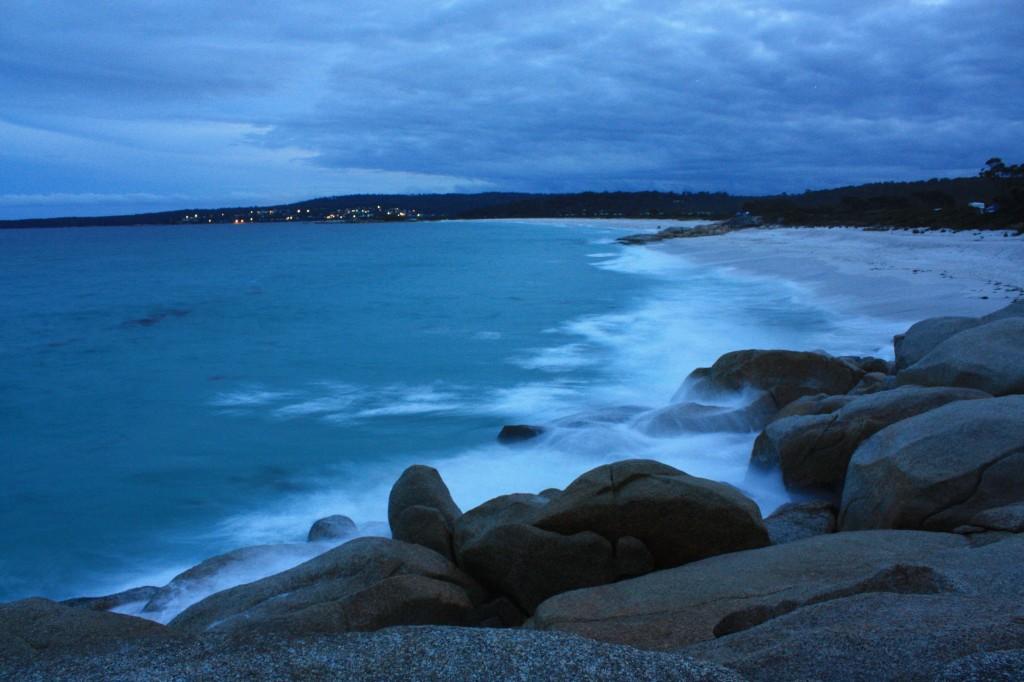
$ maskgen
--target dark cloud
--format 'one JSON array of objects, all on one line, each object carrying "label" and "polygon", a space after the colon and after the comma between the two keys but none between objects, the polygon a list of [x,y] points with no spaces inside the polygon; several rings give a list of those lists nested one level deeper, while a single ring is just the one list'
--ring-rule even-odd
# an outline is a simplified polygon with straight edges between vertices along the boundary
[{"label": "dark cloud", "polygon": [[[1024,159],[1024,52],[1018,48],[1024,17],[1020,0],[924,0],[901,2],[631,2],[627,0],[505,3],[461,0],[433,3],[306,0],[287,4],[219,1],[82,3],[9,1],[0,31],[0,85],[8,95],[0,119],[0,143],[21,136],[0,162],[26,172],[0,195],[190,195],[197,203],[246,194],[282,198],[353,191],[422,191],[497,188],[546,191],[625,188],[722,189],[739,192],[785,191],[882,179],[919,178],[972,172],[991,154]],[[62,152],[53,135],[69,142]]]}]

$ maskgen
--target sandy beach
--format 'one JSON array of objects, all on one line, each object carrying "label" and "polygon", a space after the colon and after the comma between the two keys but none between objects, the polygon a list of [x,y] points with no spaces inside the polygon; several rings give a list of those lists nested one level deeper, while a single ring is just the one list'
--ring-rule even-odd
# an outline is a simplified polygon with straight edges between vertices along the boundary
[{"label": "sandy beach", "polygon": [[908,230],[868,231],[857,228],[769,228],[734,231],[725,235],[668,241],[654,246],[698,263],[748,274],[783,278],[808,289],[812,295],[820,297],[844,311],[909,322],[932,316],[974,316],[987,314],[1024,295],[1024,237],[998,232],[913,232]]}]

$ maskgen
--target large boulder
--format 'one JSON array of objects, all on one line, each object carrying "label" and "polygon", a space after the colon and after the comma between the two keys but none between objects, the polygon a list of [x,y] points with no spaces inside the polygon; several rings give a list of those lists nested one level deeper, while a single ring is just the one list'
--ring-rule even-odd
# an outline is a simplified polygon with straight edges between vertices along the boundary
[{"label": "large boulder", "polygon": [[423,545],[450,559],[454,557],[451,542],[451,537],[456,522],[462,514],[453,500],[447,487],[436,469],[421,465],[413,465],[406,469],[391,490],[388,507],[388,519],[393,537],[397,540]]},{"label": "large boulder", "polygon": [[534,628],[569,631],[594,639],[659,650],[673,649],[715,638],[715,633],[750,626],[808,604],[863,592],[913,590],[931,593],[946,584],[941,577],[925,571],[901,572],[896,566],[926,566],[938,552],[968,548],[967,539],[954,534],[899,531],[873,531],[822,535],[799,541],[719,556],[608,585],[559,594],[540,604],[533,618]]},{"label": "large boulder", "polygon": [[678,654],[642,651],[633,648],[596,642],[569,634],[521,629],[494,629],[422,626],[393,628],[377,632],[309,635],[298,640],[268,633],[239,638],[209,637],[157,647],[132,647],[116,652],[38,660],[13,672],[12,679],[45,682],[64,680],[105,682],[109,680],[356,680],[372,682],[393,682],[400,680],[487,682],[494,680],[544,680],[548,682],[615,681],[628,680],[667,682],[742,682],[743,678],[726,669]]},{"label": "large boulder", "polygon": [[709,368],[696,369],[687,379],[679,393],[684,396],[691,395],[699,399],[705,398],[712,399],[749,389],[767,391],[780,408],[805,395],[824,394],[844,394],[854,387],[865,373],[863,369],[848,361],[821,353],[783,350],[744,350],[724,354]]},{"label": "large boulder", "polygon": [[801,679],[832,681],[933,680],[937,679],[1018,680],[1024,671],[1020,657],[1007,657],[1001,652],[1024,648],[1024,593],[1019,570],[1024,560],[1024,537],[980,547],[937,552],[923,559],[918,569],[929,568],[939,579],[933,592],[906,587],[924,587],[922,571],[900,589],[871,590],[802,606],[745,629],[682,649],[684,653],[734,668],[752,680]]},{"label": "large boulder", "polygon": [[473,608],[482,602],[483,593],[477,584],[441,555],[418,545],[380,538],[361,538],[349,542],[291,569],[264,579],[219,592],[191,606],[175,618],[170,625],[185,632],[271,630],[293,634],[368,630],[403,624],[461,624],[470,618]]},{"label": "large boulder", "polygon": [[894,337],[895,365],[897,371],[902,370],[916,363],[942,342],[960,332],[978,325],[978,319],[969,317],[940,317],[926,319],[918,322],[911,326],[905,333]]},{"label": "large boulder", "polygon": [[460,561],[464,569],[493,591],[510,596],[525,613],[532,613],[541,602],[553,595],[570,590],[604,584],[615,580],[619,575],[615,560],[613,545],[608,540],[594,532],[586,531],[565,535],[548,531],[527,524],[508,524],[495,527],[460,547]]},{"label": "large boulder", "polygon": [[85,608],[75,608],[40,598],[32,598],[0,605],[0,677],[17,665],[43,655],[51,656],[65,653],[86,652],[94,653],[116,648],[130,642],[165,640],[179,635],[160,624],[135,617]]},{"label": "large boulder", "polygon": [[896,528],[951,530],[969,524],[981,512],[1024,501],[1024,396],[1005,397],[955,402],[894,424],[880,431],[858,448],[850,462],[843,494],[839,520],[841,529]]},{"label": "large boulder", "polygon": [[891,424],[955,401],[989,398],[989,394],[971,389],[906,387],[858,397],[832,413],[817,415],[794,416],[776,420],[767,426],[755,441],[750,465],[760,469],[781,468],[784,483],[789,490],[819,494],[836,499],[841,495],[849,461],[857,447],[866,439]]},{"label": "large boulder", "polygon": [[534,523],[538,528],[566,535],[592,531],[613,542],[625,536],[639,539],[651,553],[657,568],[668,568],[709,556],[767,545],[769,541],[758,507],[738,490],[729,485],[690,476],[672,467],[651,460],[627,460],[596,468],[580,476],[557,497],[541,509]]},{"label": "large boulder", "polygon": [[643,433],[656,437],[668,437],[688,433],[725,432],[756,432],[761,430],[778,411],[770,395],[765,395],[742,407],[728,407],[707,405],[689,402],[677,403],[637,415],[632,421],[632,425]]},{"label": "large boulder", "polygon": [[1024,393],[1024,317],[1006,317],[959,332],[936,346],[918,361],[898,373],[897,383],[901,385],[910,384],[928,386],[954,386],[979,389],[997,396]]}]

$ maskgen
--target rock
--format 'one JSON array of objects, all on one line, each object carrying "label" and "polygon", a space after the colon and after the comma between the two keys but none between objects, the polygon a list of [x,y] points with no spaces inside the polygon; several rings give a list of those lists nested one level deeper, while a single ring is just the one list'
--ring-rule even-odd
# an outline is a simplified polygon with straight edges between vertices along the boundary
[{"label": "rock", "polygon": [[160,588],[155,586],[143,586],[123,591],[115,594],[98,597],[83,597],[64,600],[60,604],[76,608],[83,608],[100,611],[106,611],[132,603],[148,602],[159,592]]},{"label": "rock", "polygon": [[405,508],[399,515],[395,526],[397,539],[415,543],[428,548],[449,559],[454,559],[452,540],[452,531],[446,519],[437,508],[418,505],[414,505]]},{"label": "rock", "polygon": [[990,651],[972,654],[956,660],[943,667],[936,678],[936,682],[1018,682],[1024,678],[1024,648],[1005,651]]},{"label": "rock", "polygon": [[824,501],[811,501],[807,502],[794,502],[783,505],[765,519],[765,525],[772,543],[777,545],[835,532],[836,528],[836,509],[831,503]]},{"label": "rock", "polygon": [[287,571],[216,593],[185,610],[171,622],[171,626],[185,632],[271,630],[293,634],[372,629],[403,624],[460,624],[470,616],[474,607],[482,601],[483,593],[476,583],[439,554],[418,545],[380,538],[358,538]]},{"label": "rock", "polygon": [[161,624],[139,618],[87,608],[75,608],[40,598],[32,598],[0,605],[0,673],[42,655],[50,656],[76,652],[100,652],[116,648],[130,642],[162,640],[178,636]]},{"label": "rock", "polygon": [[1024,591],[1019,578],[1024,546],[1019,540],[1006,540],[978,548],[949,550],[921,558],[940,579],[927,591],[929,571],[906,572],[901,581],[905,589],[866,592],[803,606],[744,630],[682,649],[685,653],[733,667],[752,680],[776,680],[782,670],[786,679],[846,680],[933,680],[954,669],[969,674],[972,664],[984,671],[986,659],[994,673],[1013,669],[1013,660],[995,658],[996,651],[1024,649],[1024,612],[1021,608]]},{"label": "rock", "polygon": [[399,680],[430,680],[436,682],[488,682],[494,680],[541,680],[559,682],[638,680],[652,682],[742,682],[742,678],[731,671],[677,654],[643,651],[629,647],[606,644],[563,633],[526,630],[441,627],[402,627],[367,633],[318,634],[295,639],[265,633],[238,639],[211,637],[157,647],[131,647],[118,652],[41,660],[17,671],[19,682],[138,680],[358,680],[370,682],[395,682]]},{"label": "rock", "polygon": [[910,384],[928,386],[953,386],[979,389],[996,396],[1024,393],[1024,317],[1010,317],[991,322],[957,333],[936,346],[926,355],[897,374],[897,383],[901,385]]},{"label": "rock", "polygon": [[970,523],[982,530],[992,530],[1019,533],[1024,532],[1024,502],[987,509],[973,516]]},{"label": "rock", "polygon": [[195,602],[230,586],[263,578],[291,567],[320,553],[324,548],[306,544],[282,544],[244,547],[207,559],[179,574],[154,594],[143,609],[146,614],[163,614],[161,620],[177,614],[181,610]]},{"label": "rock", "polygon": [[920,321],[910,327],[904,334],[894,337],[895,361],[895,367],[897,371],[903,370],[921,359],[942,342],[960,332],[978,325],[977,318],[963,317],[939,317]]},{"label": "rock", "polygon": [[900,371],[918,362],[944,341],[961,332],[993,321],[1017,317],[1024,317],[1024,298],[1014,302],[997,311],[979,318],[961,317],[943,317],[926,319],[911,326],[905,334],[896,336],[894,342],[896,358],[895,369]]},{"label": "rock", "polygon": [[870,394],[894,388],[897,384],[894,376],[877,372],[868,372],[861,380],[848,394],[854,396]]},{"label": "rock", "polygon": [[765,394],[745,407],[736,408],[706,405],[687,402],[674,404],[638,415],[632,421],[633,426],[645,434],[657,437],[675,436],[684,433],[731,432],[756,432],[761,430],[778,411],[770,395]]},{"label": "rock", "polygon": [[495,498],[465,513],[456,523],[454,538],[455,552],[458,564],[463,566],[462,548],[499,526],[515,524],[532,524],[539,516],[540,511],[553,499],[551,495],[511,494]]},{"label": "rock", "polygon": [[[417,512],[407,515],[402,514],[407,508],[415,506],[432,508],[437,510],[443,520],[446,532],[450,536],[458,519],[463,515],[452,499],[449,491],[436,469],[421,465],[413,465],[406,469],[391,490],[388,507],[388,519],[394,539],[401,541],[422,544],[436,550],[450,545],[451,539],[439,540],[441,532],[435,523],[431,522],[424,513]],[[446,556],[451,559],[450,551]]]},{"label": "rock", "polygon": [[830,414],[787,417],[770,423],[755,441],[750,466],[762,469],[780,466],[787,489],[821,495],[837,501],[841,495],[849,461],[860,444],[886,426],[952,402],[988,398],[988,394],[970,389],[906,387],[859,397]]},{"label": "rock", "polygon": [[344,539],[357,533],[358,529],[356,525],[349,517],[342,515],[332,515],[318,520],[312,525],[308,533],[307,542],[315,542]]},{"label": "rock", "polygon": [[525,621],[527,616],[510,598],[500,596],[476,608],[469,624],[479,627],[520,627]]},{"label": "rock", "polygon": [[856,366],[866,373],[880,373],[884,375],[891,374],[894,364],[881,358],[869,356],[840,356],[840,359]]},{"label": "rock", "polygon": [[498,525],[460,548],[460,561],[464,569],[492,590],[509,596],[529,615],[541,601],[553,595],[578,588],[604,584],[615,580],[618,576],[612,545],[608,540],[593,532],[587,531],[563,535],[524,524]]},{"label": "rock", "polygon": [[497,437],[498,442],[504,444],[512,444],[522,442],[533,439],[543,434],[545,430],[543,427],[530,425],[504,425]]},{"label": "rock", "polygon": [[821,393],[830,394],[845,394],[858,383],[864,373],[860,368],[839,358],[818,353],[781,350],[744,350],[725,354],[704,372],[690,374],[679,393],[693,395],[699,399],[711,398],[748,389],[767,391],[780,408],[803,396]]},{"label": "rock", "polygon": [[829,414],[834,412],[854,400],[857,396],[849,395],[835,395],[817,394],[812,396],[804,396],[783,407],[776,415],[773,421],[792,416],[823,414]]},{"label": "rock", "polygon": [[640,539],[628,536],[619,537],[615,544],[615,557],[616,571],[619,577],[634,577],[646,574],[655,569],[654,557]]},{"label": "rock", "polygon": [[826,595],[847,594],[851,588],[874,589],[868,580],[897,564],[931,566],[934,555],[951,550],[982,551],[968,549],[968,541],[959,535],[905,531],[872,531],[821,535],[795,542],[722,555],[607,585],[557,595],[540,604],[532,620],[537,629],[569,631],[590,638],[651,649],[674,649],[714,638],[714,628],[731,614],[760,609],[769,613],[791,604],[807,604]]},{"label": "rock", "polygon": [[843,530],[874,528],[919,528],[931,530],[950,530],[970,523],[979,513],[1024,501],[1024,396],[1005,397],[955,402],[894,424],[880,431],[858,448],[850,462],[840,510],[839,526]]},{"label": "rock", "polygon": [[708,556],[766,545],[770,542],[757,506],[736,489],[726,484],[693,477],[666,465],[648,460],[626,460],[597,468],[582,475],[567,487],[562,494],[541,509],[534,523],[537,527],[565,535],[593,531],[613,542],[627,535],[639,539],[652,554],[657,568],[676,566]]}]

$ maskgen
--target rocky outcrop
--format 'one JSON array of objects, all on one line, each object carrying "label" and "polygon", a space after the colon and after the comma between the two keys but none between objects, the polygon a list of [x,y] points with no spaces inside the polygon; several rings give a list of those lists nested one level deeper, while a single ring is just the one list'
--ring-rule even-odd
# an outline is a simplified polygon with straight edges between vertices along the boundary
[{"label": "rocky outcrop", "polygon": [[457,521],[455,531],[455,552],[459,565],[463,564],[462,552],[465,547],[475,542],[497,527],[515,524],[532,524],[539,516],[540,511],[549,503],[552,497],[539,495],[516,493],[495,498],[467,512]]},{"label": "rocky outcrop", "polygon": [[299,561],[309,559],[321,552],[323,548],[304,544],[283,544],[244,547],[207,559],[175,576],[169,583],[156,591],[142,610],[146,614],[156,615],[166,611],[173,615],[188,605],[219,591],[231,584],[263,578]]},{"label": "rocky outcrop", "polygon": [[565,535],[593,531],[612,542],[626,536],[639,539],[651,553],[657,569],[676,566],[708,556],[766,545],[769,541],[757,506],[732,486],[690,476],[669,466],[649,460],[626,460],[597,468],[580,476],[557,497],[543,508],[534,522],[537,527]]},{"label": "rocky outcrop", "polygon": [[997,320],[1024,317],[1024,298],[980,318],[963,317],[940,317],[923,320],[911,326],[905,333],[894,338],[895,359],[895,369],[900,371],[918,362],[943,342],[961,332]]},{"label": "rocky outcrop", "polygon": [[901,385],[910,384],[928,386],[952,386],[979,389],[996,396],[1024,393],[1024,317],[1011,317],[986,323],[955,334],[936,346],[922,358],[899,373],[896,382]]},{"label": "rocky outcrop", "polygon": [[419,465],[413,465],[405,470],[391,490],[388,507],[388,519],[393,537],[397,540],[423,545],[450,559],[454,557],[451,539],[455,525],[462,513],[452,499],[449,490],[435,468]]},{"label": "rocky outcrop", "polygon": [[204,638],[149,648],[133,647],[112,653],[100,653],[78,658],[47,658],[18,669],[14,678],[28,682],[60,680],[93,681],[149,679],[154,680],[364,680],[378,682],[401,680],[429,680],[437,682],[484,682],[494,680],[540,680],[558,682],[642,680],[664,682],[743,682],[741,677],[727,669],[678,654],[643,651],[628,647],[596,642],[565,633],[524,630],[439,627],[401,627],[378,632],[309,635],[299,639],[262,634],[239,638]]},{"label": "rocky outcrop", "polygon": [[897,371],[902,370],[916,363],[942,342],[960,332],[978,325],[977,318],[966,317],[941,317],[925,319],[912,325],[904,334],[894,337],[895,365]]},{"label": "rocky outcrop", "polygon": [[349,517],[342,515],[332,515],[318,520],[312,524],[307,536],[307,542],[321,542],[341,540],[355,535],[358,531],[356,524]]},{"label": "rocky outcrop", "polygon": [[97,597],[82,597],[63,600],[61,604],[76,608],[83,608],[101,611],[108,611],[112,609],[130,604],[147,603],[161,590],[157,586],[142,586],[114,594]]},{"label": "rocky outcrop", "polygon": [[[1017,537],[978,548],[949,550],[918,559],[921,565],[916,578],[910,572],[902,582],[905,589],[864,592],[806,605],[769,619],[756,626],[682,649],[688,654],[734,668],[752,680],[803,679],[834,681],[862,680],[1019,679],[1024,669],[999,652],[1024,648],[1024,628],[1020,606],[1024,592],[1018,575],[1024,556],[1024,538]],[[1008,677],[971,677],[973,672],[1010,673]],[[935,591],[927,591],[928,571],[938,578]],[[967,677],[947,677],[954,671]]]},{"label": "rocky outcrop", "polygon": [[0,605],[0,673],[43,655],[50,656],[65,654],[102,652],[131,642],[162,641],[179,635],[158,624],[144,619],[86,608],[75,608],[40,598],[33,598]]},{"label": "rocky outcrop", "polygon": [[931,530],[951,530],[970,523],[979,513],[1024,501],[1024,395],[956,402],[894,424],[876,434],[858,448],[850,463],[840,511],[840,529],[845,530],[876,528],[919,528]]},{"label": "rocky outcrop", "polygon": [[752,613],[781,614],[832,595],[849,595],[854,587],[864,591],[878,591],[869,580],[895,565],[930,566],[931,557],[942,551],[968,548],[966,538],[951,534],[902,531],[874,531],[821,535],[800,541],[718,556],[613,584],[556,595],[539,605],[532,622],[538,629],[570,631],[587,637],[650,649],[669,650],[715,638],[714,630],[722,621],[741,613],[750,621]]},{"label": "rocky outcrop", "polygon": [[838,500],[842,492],[848,464],[854,452],[862,442],[889,425],[955,401],[984,399],[991,396],[983,392],[969,389],[906,387],[858,397],[832,413],[817,415],[793,416],[776,420],[767,426],[754,443],[750,466],[762,469],[781,468],[786,489],[823,495]]},{"label": "rocky outcrop", "polygon": [[836,509],[831,503],[824,501],[809,501],[784,504],[764,520],[772,544],[777,545],[835,532],[836,528]]},{"label": "rocky outcrop", "polygon": [[545,429],[539,426],[520,424],[503,426],[497,437],[498,442],[504,444],[514,444],[531,440],[543,434]]},{"label": "rocky outcrop", "polygon": [[170,625],[185,632],[270,630],[292,634],[377,629],[393,625],[412,624],[461,624],[470,619],[474,607],[483,601],[483,592],[475,582],[442,556],[421,546],[382,538],[360,538],[329,551],[296,567],[261,580],[219,592],[191,606],[175,618]]},{"label": "rocky outcrop", "polygon": [[711,399],[749,389],[768,392],[780,408],[803,396],[823,393],[829,395],[846,393],[856,385],[865,373],[863,369],[848,361],[820,353],[779,350],[744,350],[724,354],[709,368],[696,369],[685,381],[679,394]]}]

